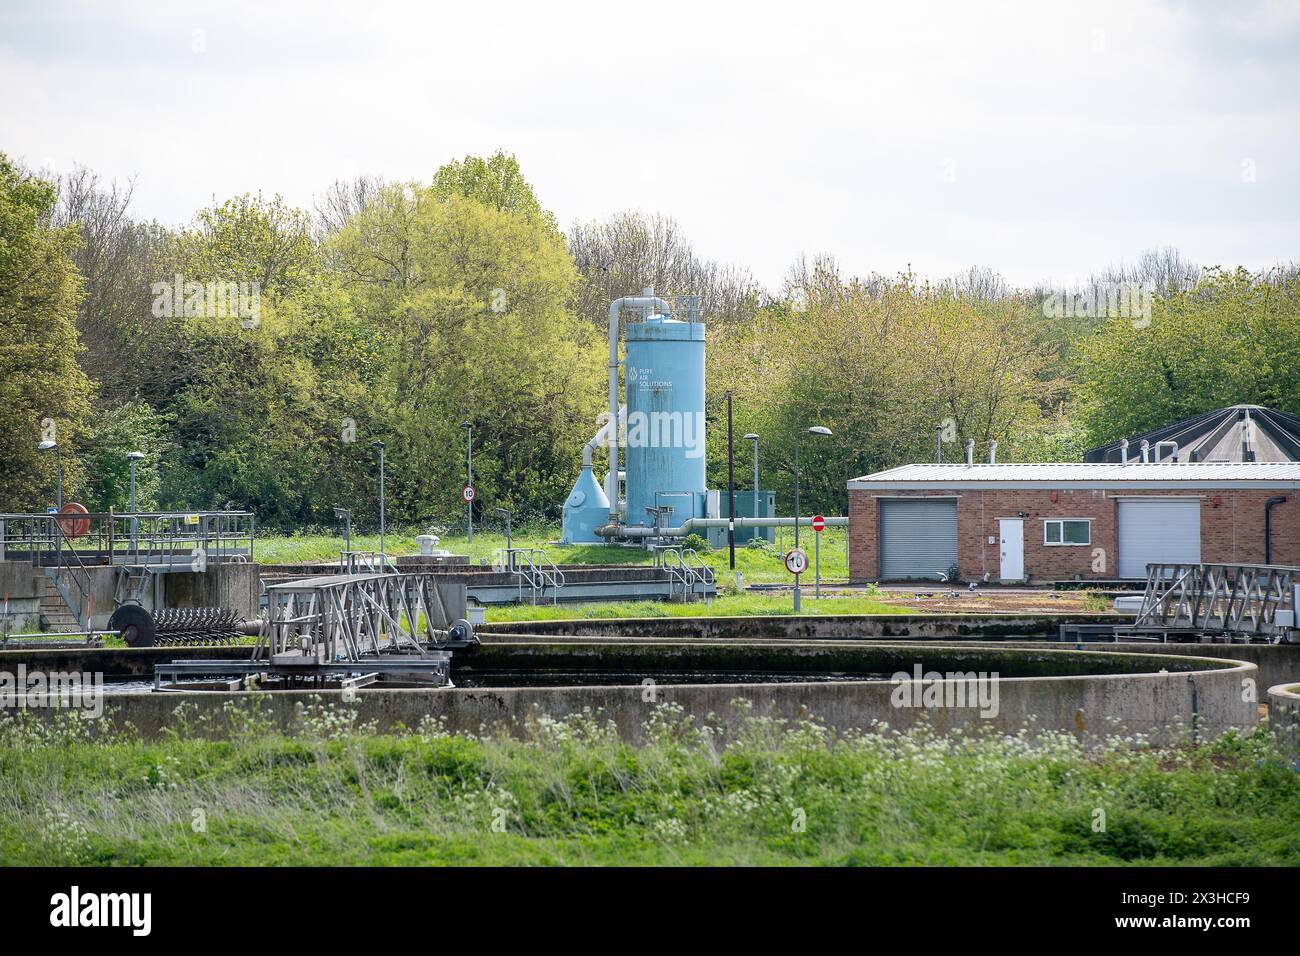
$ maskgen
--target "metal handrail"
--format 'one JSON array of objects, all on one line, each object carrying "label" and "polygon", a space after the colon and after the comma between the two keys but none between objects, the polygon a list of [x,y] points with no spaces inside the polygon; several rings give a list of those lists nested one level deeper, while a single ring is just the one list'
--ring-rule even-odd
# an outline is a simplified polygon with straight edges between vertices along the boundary
[{"label": "metal handrail", "polygon": [[526,582],[532,591],[532,603],[536,603],[539,590],[543,595],[548,587],[554,592],[564,587],[566,578],[563,571],[541,548],[506,548],[507,562],[507,569],[517,577],[520,600],[523,601],[523,587]]},{"label": "metal handrail", "polygon": [[695,593],[699,584],[710,585],[716,580],[713,568],[703,561],[695,548],[669,547],[657,549],[656,564],[668,572],[670,580],[670,592],[675,591],[675,582],[680,582],[682,586],[682,601],[690,594]]},{"label": "metal handrail", "polygon": [[66,515],[59,520],[86,523],[87,533],[75,538],[55,535],[51,529],[51,514],[0,514],[0,560],[13,553],[21,553],[31,558],[34,564],[57,559],[57,551],[65,541],[68,548],[92,563],[148,565],[175,565],[190,564],[196,551],[202,551],[205,562],[246,561],[253,557],[256,528],[252,512],[114,512]]},{"label": "metal handrail", "polygon": [[55,533],[56,541],[56,562],[54,568],[54,581],[57,589],[80,626],[84,628],[89,628],[91,613],[91,591],[92,585],[90,573],[75,550],[69,545],[69,552],[75,560],[80,577],[75,574],[70,563],[67,566],[69,574],[81,595],[81,599],[74,607],[60,585],[61,576],[64,568],[62,543],[68,540],[59,517],[51,515],[48,519]]}]

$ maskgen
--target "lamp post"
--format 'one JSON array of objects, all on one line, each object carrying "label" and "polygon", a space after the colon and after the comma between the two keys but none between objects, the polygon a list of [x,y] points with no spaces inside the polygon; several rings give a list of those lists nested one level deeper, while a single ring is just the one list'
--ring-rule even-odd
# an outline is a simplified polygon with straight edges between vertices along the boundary
[{"label": "lamp post", "polygon": [[38,450],[44,452],[52,450],[55,452],[56,460],[57,479],[56,496],[56,509],[61,509],[63,504],[63,472],[61,460],[61,450],[57,442],[52,440],[44,440],[38,444]]},{"label": "lamp post", "polygon": [[377,440],[372,443],[371,447],[377,449],[379,457],[379,488],[380,494],[379,509],[381,543],[381,567],[386,566],[385,509],[385,445],[383,441]]},{"label": "lamp post", "polygon": [[343,570],[347,573],[352,573],[353,567],[353,559],[350,542],[352,518],[352,510],[336,506],[332,509],[335,517],[344,521],[345,542],[344,553],[345,557]]},{"label": "lamp post", "polygon": [[131,513],[131,548],[133,552],[137,550],[138,528],[136,491],[137,487],[136,478],[136,468],[137,462],[145,457],[144,453],[139,451],[132,451],[127,454],[129,465],[129,509]]},{"label": "lamp post", "polygon": [[[467,431],[467,455],[466,488],[472,488],[472,423],[468,420],[462,422],[460,427]],[[467,544],[472,544],[473,527],[472,518],[473,498],[469,497],[466,502],[467,508]]]},{"label": "lamp post", "polygon": [[[799,455],[801,436],[796,433],[795,454],[795,548],[799,549],[800,495],[800,478]],[[794,590],[794,611],[798,612],[801,607],[800,575],[796,575]],[[807,433],[813,435],[830,436],[833,432],[824,426],[812,426],[807,429]]]},{"label": "lamp post", "polygon": [[759,478],[758,471],[758,450],[759,436],[754,433],[748,433],[744,436],[744,440],[753,441],[753,511],[751,516],[755,518],[759,518],[759,495],[758,482]]},{"label": "lamp post", "polygon": [[509,510],[502,508],[498,508],[495,513],[504,519],[506,526],[506,540],[507,563],[509,569],[513,571],[513,562],[511,532],[511,526],[512,514]]},{"label": "lamp post", "polygon": [[732,401],[732,394],[727,392],[727,439],[728,461],[728,499],[729,519],[728,530],[729,562],[730,570],[735,571],[735,494]]}]

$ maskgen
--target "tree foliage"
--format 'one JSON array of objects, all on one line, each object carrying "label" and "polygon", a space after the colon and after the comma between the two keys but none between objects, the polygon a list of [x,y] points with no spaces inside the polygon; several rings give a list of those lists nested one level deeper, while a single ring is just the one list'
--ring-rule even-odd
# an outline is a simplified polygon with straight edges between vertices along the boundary
[{"label": "tree foliage", "polygon": [[[462,522],[467,422],[472,426],[477,508],[556,517],[604,407],[605,325],[609,300],[652,286],[661,294],[699,295],[708,324],[709,471],[712,488],[726,486],[725,396],[734,396],[738,484],[749,484],[747,431],[760,435],[761,481],[790,510],[798,442],[804,512],[843,510],[846,479],[874,470],[933,458],[938,426],[944,461],[960,461],[970,439],[982,461],[996,439],[1001,460],[1072,460],[1089,447],[1221,406],[1249,401],[1300,413],[1300,271],[1202,270],[1171,249],[1153,251],[1088,279],[1085,293],[1136,283],[1151,292],[1149,319],[1052,311],[1059,289],[1015,290],[992,269],[979,266],[931,284],[910,273],[853,275],[829,256],[796,259],[780,289],[766,290],[745,270],[700,256],[672,217],[626,212],[559,231],[512,154],[448,162],[426,182],[388,182],[372,175],[337,180],[308,212],[251,193],[215,202],[178,230],[131,218],[131,190],[80,168],[46,182],[0,157],[0,508],[41,509],[53,496],[55,459],[35,449],[45,436],[58,438],[68,492],[98,509],[127,507],[129,452],[139,450],[138,503],[143,508],[247,508],[265,528],[331,524],[333,506],[352,507],[361,526],[378,518],[376,440],[386,443],[388,519],[399,524],[447,525]],[[256,289],[254,315],[212,300],[223,282]],[[812,424],[831,427],[831,438],[808,436]]]},{"label": "tree foliage", "polygon": [[91,384],[78,363],[81,348],[77,337],[76,310],[83,293],[82,280],[71,259],[78,241],[76,228],[49,224],[57,193],[50,183],[22,172],[0,152],[0,511],[28,510],[54,500],[56,457],[36,450],[40,441],[56,440],[65,463],[65,493],[74,495],[83,482],[76,451],[88,416]]}]

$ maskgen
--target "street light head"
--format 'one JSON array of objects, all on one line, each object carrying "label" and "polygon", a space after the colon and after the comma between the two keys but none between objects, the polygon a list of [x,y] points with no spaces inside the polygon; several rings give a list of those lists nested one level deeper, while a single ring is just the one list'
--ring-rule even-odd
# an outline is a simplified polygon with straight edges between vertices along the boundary
[{"label": "street light head", "polygon": [[829,436],[833,434],[831,430],[824,426],[813,426],[808,429],[808,433],[816,435]]},{"label": "street light head", "polygon": [[460,427],[466,429],[472,428],[472,423],[468,420],[461,423]]},{"label": "street light head", "polygon": [[746,440],[759,441],[759,436],[754,433],[749,433],[745,435],[744,434],[743,439]]},{"label": "street light head", "polygon": [[38,444],[37,448],[41,451],[48,451],[57,447],[57,442],[50,440],[44,440]]},{"label": "street light head", "polygon": [[130,460],[135,461],[141,460],[146,457],[144,453],[139,451],[133,451],[128,453],[126,457]]},{"label": "street light head", "polygon": [[371,443],[371,447],[377,449],[381,450],[385,448],[385,444],[382,440],[377,440]]}]

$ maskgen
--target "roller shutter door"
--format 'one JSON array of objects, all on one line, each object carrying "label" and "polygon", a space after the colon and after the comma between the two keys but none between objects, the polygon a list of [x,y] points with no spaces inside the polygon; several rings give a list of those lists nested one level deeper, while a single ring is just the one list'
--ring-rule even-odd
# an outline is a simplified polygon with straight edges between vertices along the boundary
[{"label": "roller shutter door", "polygon": [[1196,498],[1181,499],[1121,499],[1118,503],[1118,573],[1121,578],[1147,578],[1147,563],[1199,563],[1201,551],[1200,500]]},{"label": "roller shutter door", "polygon": [[950,499],[880,499],[881,578],[886,579],[924,578],[933,581],[955,564],[957,559],[957,501]]}]

